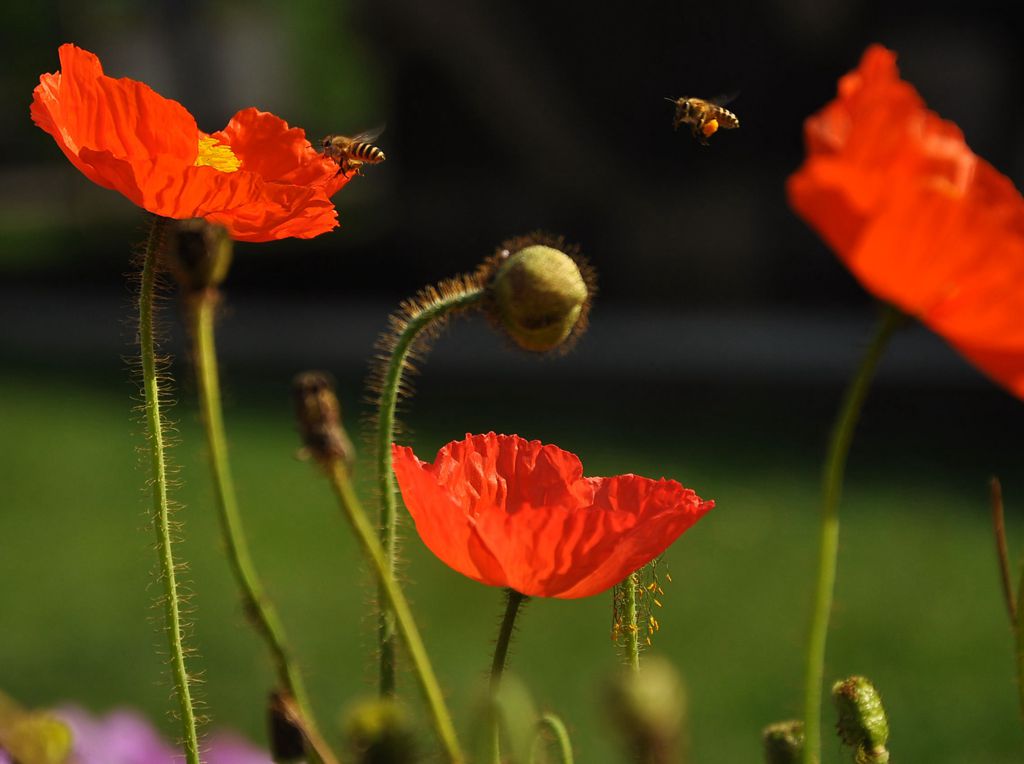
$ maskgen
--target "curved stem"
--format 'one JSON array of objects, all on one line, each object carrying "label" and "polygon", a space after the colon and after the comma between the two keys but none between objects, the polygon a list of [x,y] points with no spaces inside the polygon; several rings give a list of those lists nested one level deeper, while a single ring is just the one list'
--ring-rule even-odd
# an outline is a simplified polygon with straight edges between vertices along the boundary
[{"label": "curved stem", "polygon": [[383,596],[382,600],[394,615],[398,633],[404,642],[432,717],[436,732],[446,752],[448,761],[454,764],[462,764],[464,758],[457,740],[450,714],[445,704],[440,687],[408,604],[392,573],[381,544],[354,491],[346,467],[339,459],[332,459],[326,466],[334,490],[364,552],[369,559]]},{"label": "curved stem", "polygon": [[538,721],[538,733],[531,758],[531,764],[536,760],[536,752],[543,739],[542,732],[544,728],[548,729],[554,737],[558,747],[559,761],[563,764],[574,764],[574,758],[570,739],[567,729],[559,717],[551,713],[544,713]]},{"label": "curved stem", "polygon": [[228,449],[223,418],[214,329],[216,308],[219,301],[219,292],[211,288],[196,295],[192,301],[190,313],[193,342],[193,351],[203,423],[205,427],[210,463],[216,494],[220,525],[230,566],[241,594],[244,609],[271,654],[278,683],[295,701],[308,726],[316,728],[302,678],[288,648],[284,630],[275,609],[266,596],[252,560],[238,507],[228,456]]},{"label": "curved stem", "polygon": [[807,654],[804,699],[804,719],[805,743],[802,761],[806,764],[817,764],[820,760],[821,734],[820,730],[822,689],[828,628],[836,575],[839,532],[838,508],[846,462],[854,430],[880,359],[888,341],[903,319],[903,314],[887,305],[873,339],[845,396],[833,426],[823,473],[822,516],[818,574]]},{"label": "curved stem", "polygon": [[185,659],[183,640],[180,596],[176,576],[177,569],[173,554],[163,424],[156,360],[154,328],[154,302],[157,265],[165,220],[157,216],[153,222],[145,247],[139,301],[139,339],[143,378],[144,402],[151,470],[154,528],[156,533],[160,572],[164,585],[164,614],[170,654],[170,660],[179,706],[186,760],[190,764],[199,764],[196,722]]},{"label": "curved stem", "polygon": [[[385,371],[378,409],[376,469],[381,502],[379,534],[390,576],[394,579],[397,541],[397,507],[391,447],[394,437],[395,411],[403,370],[414,342],[422,331],[451,312],[478,302],[483,296],[484,290],[479,288],[442,298],[428,305],[409,318],[397,338]],[[393,694],[395,686],[394,617],[387,607],[382,606],[378,630],[378,642],[380,657],[380,690],[382,694]],[[382,588],[378,593],[379,602],[385,601]]]}]

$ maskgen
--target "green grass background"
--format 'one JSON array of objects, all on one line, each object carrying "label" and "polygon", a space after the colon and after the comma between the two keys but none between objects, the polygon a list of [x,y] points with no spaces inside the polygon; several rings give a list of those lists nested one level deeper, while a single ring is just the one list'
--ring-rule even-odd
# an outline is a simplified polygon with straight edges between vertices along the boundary
[{"label": "green grass background", "polygon": [[[636,473],[675,477],[719,505],[665,555],[674,583],[667,585],[654,652],[669,657],[686,677],[693,762],[761,761],[759,730],[770,722],[799,715],[805,638],[817,528],[818,463],[835,392],[774,398],[771,391],[686,393],[669,387],[640,396],[593,389],[583,384],[509,386],[485,380],[427,384],[406,416],[421,458],[467,431],[505,430],[552,441],[581,455],[588,474]],[[971,421],[941,421],[942,395],[914,409],[880,390],[870,405],[853,453],[842,510],[841,564],[828,663],[829,678],[864,672],[876,681],[890,713],[894,759],[906,762],[1019,762],[1024,748],[1012,669],[1011,638],[999,591],[987,513],[985,475],[1002,468],[1011,505],[1024,497],[1024,486],[1013,473],[1019,450],[971,442]],[[0,380],[0,466],[0,687],[29,706],[75,701],[99,712],[122,704],[140,708],[172,735],[168,680],[158,656],[165,644],[154,622],[151,539],[142,487],[146,476],[135,453],[141,427],[130,414],[132,387],[126,380],[10,371]],[[310,465],[297,460],[286,375],[252,383],[229,368],[227,416],[240,499],[259,571],[280,609],[308,678],[323,728],[336,738],[340,710],[373,688],[373,635],[369,580],[326,484]],[[191,387],[185,381],[176,410],[183,541],[176,550],[190,565],[196,662],[211,726],[231,726],[262,742],[265,699],[272,678],[268,662],[242,617],[220,546]],[[582,763],[622,761],[601,703],[601,689],[618,663],[609,640],[610,595],[575,601],[533,600],[522,616],[510,663],[541,705],[564,716]],[[502,604],[501,593],[462,578],[433,559],[407,527],[404,572],[407,589],[437,668],[464,731],[485,674]],[[826,738],[825,761],[846,761],[834,738]],[[342,380],[349,411],[360,392],[356,380]],[[416,703],[416,690],[407,674],[400,689]],[[429,728],[420,727],[423,748],[431,747]],[[1020,523],[1010,518],[1020,550]]]}]

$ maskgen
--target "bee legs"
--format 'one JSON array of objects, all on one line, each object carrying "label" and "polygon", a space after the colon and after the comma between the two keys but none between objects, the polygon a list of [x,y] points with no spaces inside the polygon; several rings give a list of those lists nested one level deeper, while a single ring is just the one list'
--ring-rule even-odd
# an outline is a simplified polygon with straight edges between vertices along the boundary
[{"label": "bee legs", "polygon": [[363,162],[354,161],[347,158],[342,158],[339,164],[339,169],[335,176],[335,177],[339,174],[343,174],[347,177],[360,174],[360,169]]}]

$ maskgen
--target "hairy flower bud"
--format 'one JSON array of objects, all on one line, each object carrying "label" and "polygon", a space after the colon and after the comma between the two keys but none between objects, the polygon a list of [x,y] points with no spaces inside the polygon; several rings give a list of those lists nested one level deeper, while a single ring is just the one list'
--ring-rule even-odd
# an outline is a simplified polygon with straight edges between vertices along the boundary
[{"label": "hairy flower bud", "polygon": [[484,267],[483,279],[488,286],[487,312],[495,323],[504,329],[518,346],[531,352],[544,352],[566,347],[584,330],[594,287],[593,271],[560,239],[537,234],[507,241]]},{"label": "hairy flower bud", "polygon": [[762,732],[765,757],[766,764],[796,764],[801,761],[804,747],[804,730],[802,721],[794,720],[789,720],[771,724],[765,727]]},{"label": "hairy flower bud", "polygon": [[888,721],[878,692],[867,678],[860,676],[853,676],[835,683],[832,689],[832,696],[838,712],[837,731],[843,743],[855,750],[855,761],[859,764],[888,764],[890,756],[886,746],[889,734]]},{"label": "hairy flower bud", "polygon": [[334,391],[334,382],[328,374],[316,371],[299,373],[293,380],[293,391],[297,423],[305,453],[325,464],[339,458],[346,467],[351,467],[355,457],[355,450],[341,422],[341,409]]},{"label": "hairy flower bud", "polygon": [[677,671],[669,662],[658,658],[652,658],[645,661],[639,672],[623,671],[610,686],[609,703],[612,716],[627,738],[637,760],[657,764],[677,761],[680,749],[684,746],[687,703],[685,689]]},{"label": "hairy flower bud", "polygon": [[170,269],[184,292],[188,294],[217,288],[226,278],[232,260],[233,242],[224,227],[208,223],[199,217],[175,222],[169,228],[169,237],[166,250]]}]

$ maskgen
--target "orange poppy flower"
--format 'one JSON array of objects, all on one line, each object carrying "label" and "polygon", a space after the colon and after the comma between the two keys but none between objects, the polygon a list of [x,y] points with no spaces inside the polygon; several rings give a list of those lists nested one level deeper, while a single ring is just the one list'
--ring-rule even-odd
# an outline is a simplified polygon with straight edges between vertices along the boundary
[{"label": "orange poppy flower", "polygon": [[837,98],[805,122],[807,157],[802,167],[789,178],[787,189],[791,206],[831,247],[868,290],[928,325],[985,373],[1019,397],[1024,398],[1024,200],[1011,182],[969,149],[958,127],[930,112],[912,85],[900,79],[893,52],[875,44],[866,51],[858,68],[840,79]]},{"label": "orange poppy flower", "polygon": [[200,217],[225,227],[235,240],[258,242],[289,237],[310,238],[337,228],[337,213],[330,199],[349,179],[336,162],[313,149],[300,128],[293,128],[275,115],[252,108],[239,111],[222,131],[209,134],[200,131],[193,116],[178,102],[162,97],[142,82],[105,76],[97,56],[68,43],[59,48],[61,71],[43,75],[33,92],[32,121],[51,135],[71,162],[94,183],[118,191],[137,205],[157,215],[177,219]]},{"label": "orange poppy flower", "polygon": [[469,436],[441,447],[433,464],[420,461],[410,448],[393,445],[394,469],[406,505],[426,546],[449,567],[483,584],[511,588],[527,596],[574,598],[593,595],[613,586],[663,552],[679,536],[715,505],[673,480],[654,480],[630,474],[611,477],[584,477],[581,462],[574,454],[514,435],[491,434]]}]

